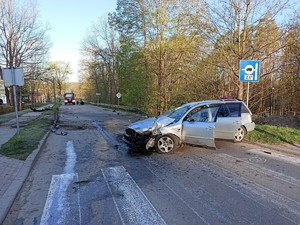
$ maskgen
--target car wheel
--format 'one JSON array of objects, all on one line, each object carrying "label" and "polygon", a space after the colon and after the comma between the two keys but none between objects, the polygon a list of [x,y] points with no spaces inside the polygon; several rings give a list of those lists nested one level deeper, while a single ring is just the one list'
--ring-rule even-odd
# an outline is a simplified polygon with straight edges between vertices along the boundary
[{"label": "car wheel", "polygon": [[169,153],[174,151],[178,146],[178,138],[176,136],[172,135],[163,135],[158,137],[157,136],[155,143],[155,148],[158,153]]},{"label": "car wheel", "polygon": [[244,138],[246,134],[246,131],[244,127],[243,126],[239,128],[238,129],[235,134],[234,138],[234,142],[241,142]]}]

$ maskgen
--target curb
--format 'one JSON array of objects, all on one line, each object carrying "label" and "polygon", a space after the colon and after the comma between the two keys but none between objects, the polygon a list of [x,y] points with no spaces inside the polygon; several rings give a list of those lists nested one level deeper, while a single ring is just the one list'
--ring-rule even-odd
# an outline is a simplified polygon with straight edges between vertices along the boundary
[{"label": "curb", "polygon": [[36,160],[40,153],[43,146],[44,146],[47,139],[51,131],[48,131],[41,140],[37,148],[28,156],[20,170],[14,180],[1,198],[0,215],[0,224],[2,224],[12,206],[13,203],[16,197],[19,193],[23,186],[25,181],[30,173],[30,172],[36,161]]}]

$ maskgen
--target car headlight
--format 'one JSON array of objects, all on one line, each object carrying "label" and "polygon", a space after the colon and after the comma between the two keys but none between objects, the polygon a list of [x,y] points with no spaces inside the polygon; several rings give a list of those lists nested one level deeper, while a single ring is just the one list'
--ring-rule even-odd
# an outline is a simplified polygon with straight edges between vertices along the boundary
[{"label": "car headlight", "polygon": [[151,134],[155,136],[157,135],[160,135],[161,134],[160,130],[160,126],[156,123],[155,122],[154,126],[153,126],[148,130],[153,133]]},{"label": "car headlight", "polygon": [[154,136],[159,135],[161,134],[161,131],[158,129],[154,129],[152,132],[152,135],[156,135]]}]

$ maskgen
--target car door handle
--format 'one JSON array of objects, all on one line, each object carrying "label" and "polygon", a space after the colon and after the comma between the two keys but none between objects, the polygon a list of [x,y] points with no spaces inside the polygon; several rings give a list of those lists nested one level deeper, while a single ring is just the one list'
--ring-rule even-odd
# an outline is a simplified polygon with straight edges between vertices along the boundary
[{"label": "car door handle", "polygon": [[236,124],[240,124],[242,122],[238,121],[235,121],[232,123]]},{"label": "car door handle", "polygon": [[209,127],[208,125],[207,130],[211,130],[215,127],[210,126]]}]

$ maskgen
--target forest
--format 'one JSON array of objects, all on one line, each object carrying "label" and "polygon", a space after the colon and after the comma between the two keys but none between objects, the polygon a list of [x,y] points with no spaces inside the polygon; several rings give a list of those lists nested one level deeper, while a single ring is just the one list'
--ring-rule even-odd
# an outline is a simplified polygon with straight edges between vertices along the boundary
[{"label": "forest", "polygon": [[[117,104],[116,94],[121,92],[120,104],[139,108],[153,115],[158,115],[171,108],[177,107],[186,102],[220,98],[229,96],[247,101],[252,112],[258,115],[299,115],[300,109],[300,74],[300,15],[292,1],[243,0],[118,0],[116,10],[92,25],[83,40],[81,46],[82,57],[80,78],[85,92],[85,98],[89,101],[97,102],[95,93],[99,93],[101,103]],[[259,60],[261,64],[259,82],[241,82],[239,78],[240,60]]]}]

